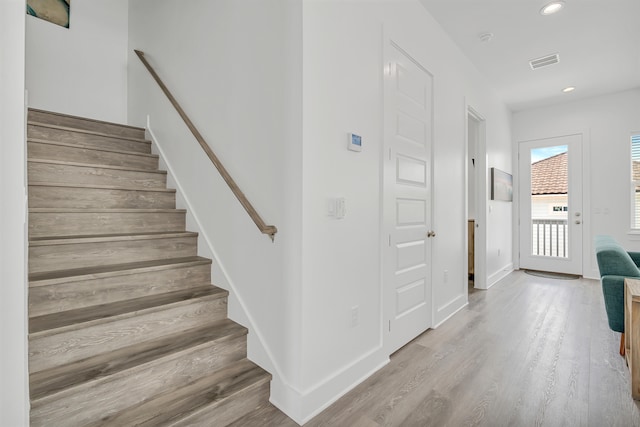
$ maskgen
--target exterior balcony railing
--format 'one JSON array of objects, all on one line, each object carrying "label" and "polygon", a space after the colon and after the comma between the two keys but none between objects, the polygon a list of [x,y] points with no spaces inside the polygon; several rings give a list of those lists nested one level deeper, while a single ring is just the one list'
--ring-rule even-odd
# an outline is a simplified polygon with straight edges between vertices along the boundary
[{"label": "exterior balcony railing", "polygon": [[561,257],[566,258],[568,255],[568,219],[532,219],[532,255],[556,257]]}]

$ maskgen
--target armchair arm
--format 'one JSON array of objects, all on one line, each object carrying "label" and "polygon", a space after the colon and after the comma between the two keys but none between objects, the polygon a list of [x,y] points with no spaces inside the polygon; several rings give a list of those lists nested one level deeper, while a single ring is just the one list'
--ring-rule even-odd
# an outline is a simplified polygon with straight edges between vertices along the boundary
[{"label": "armchair arm", "polygon": [[640,252],[628,252],[629,255],[636,265],[637,266],[640,268]]},{"label": "armchair arm", "polygon": [[605,307],[610,328],[617,332],[624,332],[624,276],[608,275],[602,277],[602,288],[604,297]]}]

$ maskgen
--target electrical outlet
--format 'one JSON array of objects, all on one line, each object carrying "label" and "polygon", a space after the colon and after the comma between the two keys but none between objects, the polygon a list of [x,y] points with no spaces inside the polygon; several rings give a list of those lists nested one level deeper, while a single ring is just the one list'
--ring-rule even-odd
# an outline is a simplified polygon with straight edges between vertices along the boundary
[{"label": "electrical outlet", "polygon": [[359,306],[353,306],[351,309],[351,327],[355,327],[358,326],[359,322]]}]

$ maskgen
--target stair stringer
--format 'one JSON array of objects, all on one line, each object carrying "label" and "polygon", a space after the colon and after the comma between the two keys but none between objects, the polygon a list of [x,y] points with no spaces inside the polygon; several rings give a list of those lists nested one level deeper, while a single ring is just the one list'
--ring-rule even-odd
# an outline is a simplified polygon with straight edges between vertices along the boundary
[{"label": "stair stringer", "polygon": [[162,143],[156,136],[150,124],[149,116],[147,116],[146,137],[152,141],[151,148],[153,154],[159,155],[159,168],[167,171],[167,183],[169,187],[176,189],[176,208],[187,209],[186,217],[187,229],[198,233],[198,251],[200,256],[212,259],[212,281],[219,287],[228,291],[228,318],[248,328],[247,343],[247,358],[272,374],[270,402],[281,409],[284,409],[290,405],[279,405],[277,396],[290,396],[283,399],[287,402],[291,398],[296,401],[304,394],[290,383],[286,377],[269,347],[257,323],[251,314],[238,289],[221,260],[198,214],[194,204],[190,200],[162,147]]}]

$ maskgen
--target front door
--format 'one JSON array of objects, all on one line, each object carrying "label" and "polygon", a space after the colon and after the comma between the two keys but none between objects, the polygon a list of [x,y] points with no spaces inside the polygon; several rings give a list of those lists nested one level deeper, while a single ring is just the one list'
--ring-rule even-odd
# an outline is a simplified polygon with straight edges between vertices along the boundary
[{"label": "front door", "polygon": [[388,39],[385,48],[384,105],[384,208],[383,279],[385,316],[386,322],[385,347],[389,354],[407,343],[432,325],[431,256],[431,244],[433,237],[431,230],[432,194],[431,164],[432,128],[432,101],[433,77],[423,66],[392,41]]},{"label": "front door", "polygon": [[520,178],[519,183],[520,217],[520,268],[527,269],[582,275],[582,238],[583,234],[582,199],[582,134],[571,135],[524,142],[519,143],[519,166]]}]

